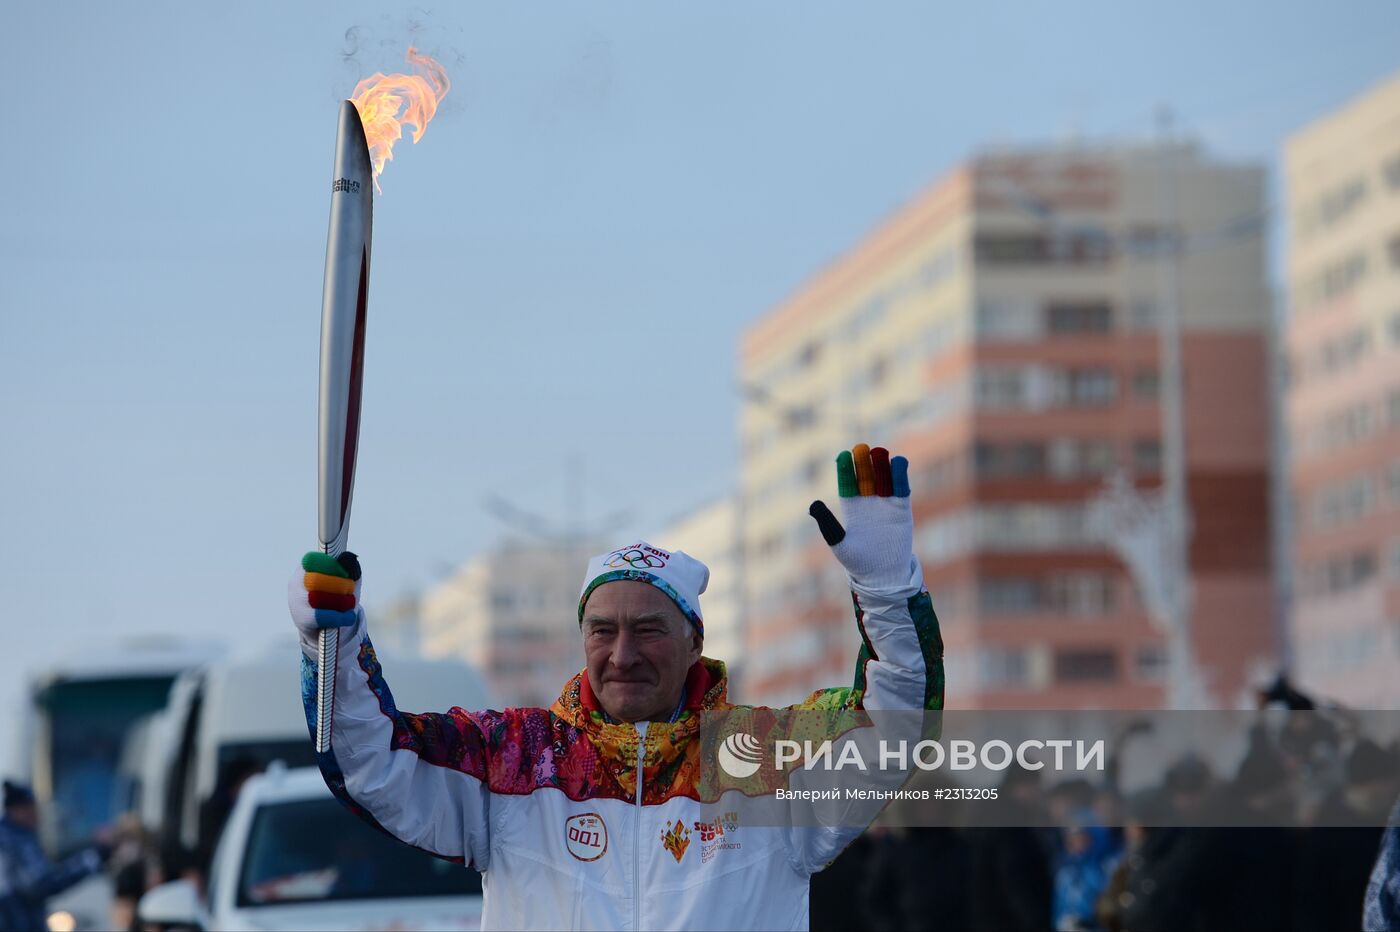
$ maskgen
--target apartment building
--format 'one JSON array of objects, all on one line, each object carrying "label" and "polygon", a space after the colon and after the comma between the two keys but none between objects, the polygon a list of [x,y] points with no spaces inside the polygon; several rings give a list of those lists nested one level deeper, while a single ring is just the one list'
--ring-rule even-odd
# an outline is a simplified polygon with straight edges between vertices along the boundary
[{"label": "apartment building", "polygon": [[462,658],[486,673],[491,691],[504,705],[547,707],[557,698],[564,683],[584,667],[582,643],[577,624],[578,596],[589,557],[604,548],[585,541],[532,542],[508,542],[464,564],[457,572],[425,593],[419,606],[421,647],[425,656]]},{"label": "apartment building", "polygon": [[725,662],[729,673],[731,694],[738,701],[748,701],[743,693],[744,647],[742,635],[739,594],[744,568],[738,558],[739,548],[736,501],[732,495],[712,500],[676,519],[648,539],[659,546],[672,550],[681,550],[700,560],[710,569],[709,584],[701,597],[702,611],[705,621],[705,655]]},{"label": "apartment building", "polygon": [[1163,481],[1159,320],[1165,307],[1180,307],[1186,488],[1194,526],[1188,558],[1193,584],[1189,630],[1210,703],[1233,704],[1257,671],[1277,661],[1270,572],[1269,298],[1259,220],[1266,191],[1262,167],[1214,162],[1191,144],[1174,142],[1151,147],[983,152],[936,182],[745,331],[739,367],[747,398],[741,414],[741,504],[745,573],[746,698],[788,703],[819,687],[849,682],[859,641],[841,569],[829,555],[806,512],[813,497],[835,504],[834,453],[863,439],[910,458],[918,550],[945,636],[949,708],[1154,707],[1163,702],[1166,652],[1162,629],[1148,617],[1128,570],[1091,528],[1087,505],[1117,469],[1143,489]]},{"label": "apartment building", "polygon": [[1400,659],[1400,79],[1399,75],[1303,128],[1288,140],[1284,156],[1288,219],[1287,270],[1290,294],[1286,340],[1289,380],[1287,412],[1291,450],[1289,479],[1292,533],[1292,625],[1297,674],[1304,687],[1361,707],[1400,708],[1400,680],[1394,672]]}]

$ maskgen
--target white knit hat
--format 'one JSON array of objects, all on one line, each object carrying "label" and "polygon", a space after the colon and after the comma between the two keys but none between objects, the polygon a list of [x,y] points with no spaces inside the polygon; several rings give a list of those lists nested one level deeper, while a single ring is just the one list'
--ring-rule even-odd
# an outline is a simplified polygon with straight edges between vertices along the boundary
[{"label": "white knit hat", "polygon": [[585,575],[578,608],[579,622],[583,619],[585,603],[592,591],[605,583],[624,580],[644,581],[654,586],[671,598],[700,634],[704,633],[699,597],[705,590],[709,579],[709,570],[704,564],[681,551],[669,552],[653,546],[643,540],[592,558]]}]

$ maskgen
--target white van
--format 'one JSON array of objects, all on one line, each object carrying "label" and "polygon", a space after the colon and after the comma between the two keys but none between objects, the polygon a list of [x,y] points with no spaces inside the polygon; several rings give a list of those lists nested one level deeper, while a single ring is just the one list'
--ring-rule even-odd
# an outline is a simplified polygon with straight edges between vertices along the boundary
[{"label": "white van", "polygon": [[[142,786],[160,798],[142,800],[143,821],[160,832],[162,839],[191,851],[199,847],[200,808],[213,795],[221,775],[235,762],[251,761],[262,767],[279,760],[290,768],[314,764],[314,755],[300,692],[300,648],[290,637],[282,647],[253,656],[225,660],[183,675],[171,689],[169,706],[150,730],[148,772]],[[405,712],[442,712],[454,706],[475,710],[491,706],[482,674],[464,662],[392,656],[380,659],[397,706]]]},{"label": "white van", "polygon": [[199,928],[211,930],[479,930],[482,904],[480,874],[469,868],[433,857],[376,830],[347,811],[333,798],[316,768],[285,769],[275,764],[267,773],[251,778],[240,794],[215,853],[205,898],[189,880],[177,880],[152,889],[139,901],[139,920],[148,926]]}]

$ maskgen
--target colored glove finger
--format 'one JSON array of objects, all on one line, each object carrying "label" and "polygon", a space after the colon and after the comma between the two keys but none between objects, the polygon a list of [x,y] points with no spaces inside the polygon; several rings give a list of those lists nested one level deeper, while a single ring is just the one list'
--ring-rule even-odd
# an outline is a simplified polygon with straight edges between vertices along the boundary
[{"label": "colored glove finger", "polygon": [[352,611],[356,603],[354,596],[313,590],[308,593],[309,604],[316,609],[325,609],[338,612]]},{"label": "colored glove finger", "polygon": [[908,460],[902,456],[896,456],[890,460],[892,483],[892,492],[895,497],[909,497],[911,493],[908,478]]},{"label": "colored glove finger", "polygon": [[349,578],[345,569],[335,558],[323,552],[317,551],[310,551],[303,556],[301,562],[302,568],[308,573],[318,573],[330,576]]},{"label": "colored glove finger", "polygon": [[837,469],[838,489],[840,497],[844,498],[853,497],[859,494],[856,476],[851,451],[842,450],[836,458]]},{"label": "colored glove finger", "polygon": [[874,495],[874,480],[870,449],[867,444],[859,443],[852,450],[852,455],[859,495],[864,496]]},{"label": "colored glove finger", "polygon": [[893,494],[890,462],[888,450],[882,447],[871,448],[870,454],[873,470],[874,494],[881,497],[888,497]]},{"label": "colored glove finger", "polygon": [[359,581],[362,576],[362,570],[356,554],[349,551],[345,551],[336,558],[337,562],[352,581]]},{"label": "colored glove finger", "polygon": [[316,609],[314,614],[317,627],[322,628],[332,628],[351,627],[355,622],[357,614],[353,611],[335,611],[327,609]]},{"label": "colored glove finger", "polygon": [[317,572],[307,572],[304,577],[304,585],[307,590],[354,596],[355,588],[355,581],[348,578],[328,575]]},{"label": "colored glove finger", "polygon": [[835,546],[845,539],[846,532],[840,522],[825,504],[823,501],[818,500],[813,502],[809,508],[809,513],[816,521],[823,538],[829,546]]}]

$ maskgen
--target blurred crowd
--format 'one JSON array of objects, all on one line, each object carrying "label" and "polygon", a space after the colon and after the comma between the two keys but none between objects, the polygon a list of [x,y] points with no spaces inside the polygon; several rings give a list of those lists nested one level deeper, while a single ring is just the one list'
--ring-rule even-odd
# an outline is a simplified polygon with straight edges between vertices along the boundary
[{"label": "blurred crowd", "polygon": [[[1000,827],[873,828],[812,882],[812,928],[890,930],[1185,930],[1224,929],[1335,930],[1363,928],[1363,906],[1386,828],[1400,813],[1400,746],[1384,747],[1361,735],[1345,710],[1317,710],[1315,715],[1285,717],[1276,731],[1259,724],[1235,774],[1222,778],[1193,756],[1177,760],[1153,787],[1121,792],[1112,760],[1100,785],[1079,779],[1044,787],[1037,772],[1013,770],[1006,772],[995,803]],[[1281,680],[1261,696],[1261,705],[1314,711],[1313,702]],[[1368,917],[1366,928],[1395,928]]]}]

